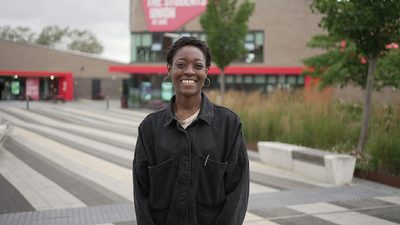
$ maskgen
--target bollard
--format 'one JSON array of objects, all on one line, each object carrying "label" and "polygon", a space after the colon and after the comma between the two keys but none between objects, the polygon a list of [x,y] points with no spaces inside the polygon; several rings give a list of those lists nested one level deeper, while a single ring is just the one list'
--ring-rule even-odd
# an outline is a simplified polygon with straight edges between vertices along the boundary
[{"label": "bollard", "polygon": [[29,100],[30,98],[27,94],[26,99],[26,109],[29,110]]},{"label": "bollard", "polygon": [[106,109],[109,110],[109,99],[110,98],[106,97]]}]

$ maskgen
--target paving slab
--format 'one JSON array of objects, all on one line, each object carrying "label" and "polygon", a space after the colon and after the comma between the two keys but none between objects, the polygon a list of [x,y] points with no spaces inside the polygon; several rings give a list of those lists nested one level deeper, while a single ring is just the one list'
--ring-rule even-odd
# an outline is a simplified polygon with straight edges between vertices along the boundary
[{"label": "paving slab", "polygon": [[[11,154],[27,167],[23,170],[19,170],[12,166],[3,169],[8,171],[12,170],[16,177],[24,179],[26,183],[0,174],[0,225],[35,224],[107,225],[112,224],[119,225],[136,224],[132,196],[131,158],[134,150],[123,150],[129,154],[120,154],[118,149],[121,145],[121,134],[131,138],[130,143],[134,142],[135,136],[123,132],[136,129],[138,124],[151,111],[129,110],[117,108],[117,103],[107,110],[104,102],[83,100],[60,104],[41,102],[31,102],[31,112],[27,112],[22,102],[7,102],[0,104],[0,117],[5,117],[16,125],[10,137],[4,144],[4,149],[0,149],[0,166],[14,161],[6,157],[1,158],[1,154]],[[348,225],[369,224],[385,225],[400,224],[400,190],[377,183],[355,178],[352,185],[339,187],[309,180],[281,170],[264,165],[255,151],[249,152],[251,185],[248,211],[244,225],[267,225],[288,224],[292,225],[319,224],[325,225],[338,224]],[[35,197],[49,200],[48,209],[41,210],[32,206]],[[33,191],[36,187],[47,188],[52,191],[46,196]],[[68,196],[72,196],[85,205],[81,207],[74,205],[77,201],[71,201]],[[34,177],[41,177],[47,181],[42,182]],[[54,183],[49,186],[43,183],[50,182]],[[78,126],[84,132],[79,132]]]},{"label": "paving slab", "polygon": [[34,207],[29,203],[11,183],[0,174],[0,187],[1,191],[0,198],[0,214],[29,211],[34,211]]},{"label": "paving slab", "polygon": [[6,149],[39,173],[51,180],[58,185],[68,191],[79,199],[84,203],[89,206],[101,205],[106,204],[125,203],[130,202],[121,196],[116,194],[89,180],[82,177],[79,173],[75,173],[62,167],[54,162],[50,161],[20,144],[11,138],[5,143],[4,148]]}]

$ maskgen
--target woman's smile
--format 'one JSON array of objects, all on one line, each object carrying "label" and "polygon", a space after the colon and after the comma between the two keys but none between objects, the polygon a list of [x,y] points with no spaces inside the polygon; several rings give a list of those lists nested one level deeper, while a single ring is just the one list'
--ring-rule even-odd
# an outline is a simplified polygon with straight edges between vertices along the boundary
[{"label": "woman's smile", "polygon": [[191,80],[183,80],[180,82],[185,83],[194,83],[197,81]]},{"label": "woman's smile", "polygon": [[198,82],[196,80],[188,79],[182,79],[181,82],[182,83],[185,85],[188,85],[192,86],[196,84]]}]

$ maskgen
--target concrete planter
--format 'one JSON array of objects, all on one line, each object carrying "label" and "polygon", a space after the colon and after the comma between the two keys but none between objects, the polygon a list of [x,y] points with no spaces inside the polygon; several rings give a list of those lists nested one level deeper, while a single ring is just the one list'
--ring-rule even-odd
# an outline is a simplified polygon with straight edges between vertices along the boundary
[{"label": "concrete planter", "polygon": [[258,149],[262,162],[268,165],[293,172],[305,177],[330,184],[337,185],[350,185],[352,180],[356,162],[356,158],[350,155],[343,154],[339,154],[295,145],[276,142],[258,142]]}]

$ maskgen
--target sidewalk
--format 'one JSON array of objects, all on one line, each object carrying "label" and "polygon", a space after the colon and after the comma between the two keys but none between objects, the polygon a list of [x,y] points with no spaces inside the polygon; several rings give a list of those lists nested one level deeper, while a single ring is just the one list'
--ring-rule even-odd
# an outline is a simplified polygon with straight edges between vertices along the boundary
[{"label": "sidewalk", "polygon": [[[100,224],[113,224],[118,225],[135,224],[132,191],[131,161],[139,123],[150,112],[120,109],[117,104],[110,104],[108,111],[104,102],[82,101],[59,104],[39,102],[31,102],[28,112],[23,102],[0,103],[0,117],[11,122],[14,128],[0,150],[0,225],[29,224],[85,224],[89,225]],[[266,225],[273,224],[290,225],[323,224],[363,225],[374,224],[400,224],[400,190],[376,183],[355,178],[352,186],[337,187],[311,181],[293,174],[268,167],[261,162],[257,153],[249,150],[251,177],[250,200],[245,225]]]}]

